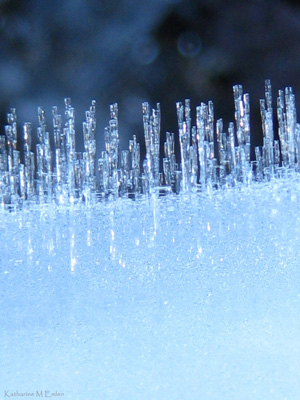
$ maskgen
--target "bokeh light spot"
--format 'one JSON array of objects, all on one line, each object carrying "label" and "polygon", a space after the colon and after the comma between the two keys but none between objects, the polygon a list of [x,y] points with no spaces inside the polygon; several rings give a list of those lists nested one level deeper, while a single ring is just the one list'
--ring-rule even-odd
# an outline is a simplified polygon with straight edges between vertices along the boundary
[{"label": "bokeh light spot", "polygon": [[199,34],[194,31],[185,31],[179,36],[177,44],[178,50],[180,54],[184,57],[191,58],[195,57],[200,51],[202,46],[201,40]]}]

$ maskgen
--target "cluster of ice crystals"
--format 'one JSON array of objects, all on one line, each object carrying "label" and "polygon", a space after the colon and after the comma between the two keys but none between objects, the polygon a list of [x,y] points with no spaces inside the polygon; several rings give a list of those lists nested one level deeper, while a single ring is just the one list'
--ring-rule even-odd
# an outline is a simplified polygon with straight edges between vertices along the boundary
[{"label": "cluster of ice crystals", "polygon": [[300,237],[300,183],[299,176],[300,128],[296,121],[295,100],[290,88],[279,92],[277,106],[279,142],[275,140],[270,82],[266,81],[265,100],[261,101],[263,145],[255,148],[255,161],[250,154],[249,97],[238,84],[234,89],[235,119],[225,131],[222,119],[215,121],[212,101],[197,107],[195,126],[191,119],[190,101],[177,104],[180,156],[176,161],[175,146],[176,134],[167,131],[160,171],[160,106],[152,110],[147,102],[142,105],[146,148],[145,160],[141,163],[140,147],[134,135],[127,150],[120,150],[117,104],[111,105],[109,126],[105,129],[105,149],[96,161],[96,109],[93,101],[83,124],[84,153],[75,152],[75,114],[69,98],[65,100],[65,119],[53,107],[53,135],[47,131],[44,109],[39,108],[38,144],[32,152],[32,124],[24,123],[24,150],[21,156],[17,148],[17,120],[15,108],[10,111],[4,136],[0,136],[0,299],[0,397],[13,392],[34,393],[47,390],[72,400],[94,399],[121,400],[268,399],[298,400],[300,396],[300,278],[299,259]]},{"label": "cluster of ice crystals", "polygon": [[57,107],[53,107],[53,135],[47,131],[44,110],[39,106],[36,151],[31,151],[32,127],[30,122],[24,123],[24,149],[22,157],[17,149],[17,119],[16,110],[12,108],[8,116],[8,123],[5,127],[5,136],[0,136],[0,199],[3,206],[21,207],[25,204],[46,203],[70,204],[81,202],[90,205],[107,198],[130,197],[138,197],[142,194],[181,192],[209,192],[213,189],[241,185],[248,185],[256,181],[268,180],[283,174],[288,170],[298,170],[300,155],[300,126],[296,119],[295,97],[291,88],[286,88],[284,92],[280,90],[277,101],[278,132],[279,140],[274,140],[272,97],[270,80],[265,81],[265,99],[260,102],[263,136],[263,146],[255,148],[255,161],[250,158],[250,108],[249,95],[244,93],[241,85],[234,86],[235,123],[230,122],[226,132],[222,119],[218,119],[215,125],[213,102],[202,103],[196,109],[196,122],[192,125],[190,101],[176,103],[179,134],[180,160],[176,160],[175,151],[176,135],[167,131],[161,170],[160,156],[161,116],[160,105],[151,111],[149,103],[143,103],[142,107],[146,154],[141,169],[140,148],[135,135],[129,142],[129,150],[120,150],[118,115],[118,104],[110,105],[110,123],[105,129],[105,150],[101,152],[101,156],[96,162],[96,106],[94,100],[86,114],[86,120],[83,124],[84,153],[76,152],[75,137],[75,111],[69,98],[65,98],[65,123],[58,112]]}]

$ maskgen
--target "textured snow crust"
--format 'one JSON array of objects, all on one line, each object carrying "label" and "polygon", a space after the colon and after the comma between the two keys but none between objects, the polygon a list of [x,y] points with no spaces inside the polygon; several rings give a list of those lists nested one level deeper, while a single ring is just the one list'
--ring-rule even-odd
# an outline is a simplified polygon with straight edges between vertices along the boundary
[{"label": "textured snow crust", "polygon": [[299,399],[300,395],[300,212],[300,184],[293,178],[261,184],[253,184],[250,188],[219,190],[209,195],[196,194],[172,196],[136,201],[120,199],[110,203],[99,203],[89,210],[79,206],[67,208],[47,205],[15,212],[2,211],[0,222],[0,391],[0,399],[5,390],[21,392],[43,390],[62,392],[67,399],[129,400],[264,399]]}]

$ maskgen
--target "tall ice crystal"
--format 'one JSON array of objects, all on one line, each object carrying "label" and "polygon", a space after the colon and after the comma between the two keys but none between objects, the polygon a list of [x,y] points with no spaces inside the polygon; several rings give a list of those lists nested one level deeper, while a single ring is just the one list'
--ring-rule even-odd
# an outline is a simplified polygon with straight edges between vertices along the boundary
[{"label": "tall ice crystal", "polygon": [[[96,104],[93,100],[83,123],[84,152],[75,151],[75,111],[69,98],[65,98],[65,116],[60,115],[56,106],[52,110],[53,128],[48,131],[44,109],[38,108],[37,145],[33,151],[32,125],[27,121],[23,127],[23,152],[18,150],[16,109],[10,109],[4,134],[0,138],[0,398],[59,397],[75,400],[154,400],[277,399],[298,400],[300,396],[300,181],[300,126],[296,117],[295,97],[291,88],[279,91],[275,113],[270,81],[265,81],[265,99],[260,101],[263,138],[262,145],[251,150],[250,117],[250,99],[239,84],[234,87],[235,122],[230,122],[227,131],[221,118],[215,121],[213,102],[201,103],[196,109],[194,122],[189,99],[177,103],[178,135],[168,131],[161,147],[161,111],[159,103],[153,110],[148,103],[142,103],[142,118],[145,140],[145,159],[141,159],[140,146],[135,135],[129,142],[128,149],[121,150],[117,103],[110,106],[110,121],[104,132],[105,150],[96,153]],[[175,150],[176,140],[180,151],[177,157]],[[274,130],[277,113],[278,132]]]}]

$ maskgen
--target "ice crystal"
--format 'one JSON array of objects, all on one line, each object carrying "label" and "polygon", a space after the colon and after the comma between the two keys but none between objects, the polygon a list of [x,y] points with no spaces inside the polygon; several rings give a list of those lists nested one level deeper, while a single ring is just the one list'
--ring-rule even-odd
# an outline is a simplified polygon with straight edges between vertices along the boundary
[{"label": "ice crystal", "polygon": [[[105,150],[101,152],[101,156],[96,162],[96,105],[94,100],[86,114],[86,120],[83,124],[84,152],[76,152],[75,136],[75,111],[69,98],[65,98],[65,123],[57,108],[53,106],[53,135],[49,133],[46,126],[44,110],[39,106],[38,111],[37,145],[35,153],[31,150],[32,134],[31,122],[24,123],[24,149],[22,155],[17,149],[17,115],[15,109],[11,109],[7,119],[8,123],[5,127],[5,136],[0,137],[1,164],[0,173],[0,199],[3,206],[21,207],[28,203],[62,203],[66,204],[82,202],[89,205],[107,198],[128,197],[136,198],[143,194],[200,191],[204,193],[217,188],[232,187],[239,185],[250,185],[254,182],[278,177],[289,171],[298,171],[300,148],[300,126],[296,120],[295,97],[291,88],[279,92],[277,103],[278,130],[279,140],[274,140],[272,97],[270,80],[265,82],[265,99],[260,101],[263,137],[263,147],[255,147],[255,160],[251,160],[250,151],[250,108],[249,95],[244,93],[241,85],[234,85],[235,123],[230,122],[226,132],[222,119],[215,120],[213,102],[209,102],[196,107],[196,122],[192,124],[190,101],[176,103],[178,122],[180,158],[176,161],[175,148],[176,134],[167,132],[163,152],[160,148],[161,124],[161,112],[159,103],[152,112],[149,103],[143,103],[142,108],[146,153],[142,166],[140,162],[140,147],[135,135],[129,142],[129,149],[120,150],[118,114],[118,104],[111,104],[109,125],[104,129],[105,141]],[[164,153],[161,172],[160,153]]]}]

